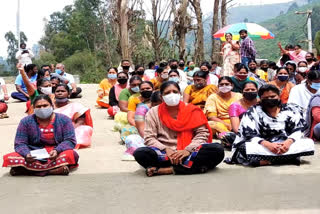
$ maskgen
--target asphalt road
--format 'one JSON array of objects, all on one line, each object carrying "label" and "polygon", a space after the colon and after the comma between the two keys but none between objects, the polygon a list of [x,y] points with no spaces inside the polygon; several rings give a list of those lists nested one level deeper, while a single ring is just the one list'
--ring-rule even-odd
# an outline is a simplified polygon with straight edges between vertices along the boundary
[{"label": "asphalt road", "polygon": [[[214,170],[206,174],[186,176],[158,176],[150,178],[146,177],[143,170],[135,162],[121,161],[121,157],[125,149],[119,142],[119,134],[111,131],[114,122],[108,119],[106,110],[95,108],[96,85],[83,85],[83,98],[78,101],[91,108],[94,124],[94,132],[92,148],[80,150],[80,167],[68,176],[30,177],[11,177],[8,173],[9,169],[5,168],[0,169],[0,213],[42,213],[129,213],[316,213],[320,213],[320,172],[319,145],[316,146],[317,150],[315,156],[304,158],[302,166],[278,166],[254,168],[248,168],[240,166],[232,166],[222,163]],[[10,119],[0,120],[0,156],[13,151],[13,143],[17,125],[24,115],[25,103],[16,103],[11,99],[8,112]],[[11,84],[8,89],[14,90]],[[231,153],[226,153],[227,157]]]}]

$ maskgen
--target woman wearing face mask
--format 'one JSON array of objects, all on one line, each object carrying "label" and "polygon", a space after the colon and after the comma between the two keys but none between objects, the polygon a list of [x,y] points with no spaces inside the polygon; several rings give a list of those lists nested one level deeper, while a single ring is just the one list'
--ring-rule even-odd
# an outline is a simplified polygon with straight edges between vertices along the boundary
[{"label": "woman wearing face mask", "polygon": [[300,156],[314,155],[314,143],[311,139],[303,138],[302,132],[307,125],[305,120],[303,111],[299,106],[292,104],[281,104],[280,97],[280,91],[275,85],[264,85],[259,90],[260,104],[253,107],[243,115],[240,125],[239,132],[234,144],[235,149],[231,160],[227,160],[228,163],[237,163],[245,165],[258,166],[274,164],[300,164]]},{"label": "woman wearing face mask", "polygon": [[178,71],[176,70],[171,70],[169,73],[169,81],[173,81],[179,84],[179,86],[181,90],[181,94],[183,94],[187,86],[188,86],[187,83],[183,82],[180,82],[180,75]]},{"label": "woman wearing face mask", "polygon": [[232,130],[234,133],[238,133],[238,131],[240,123],[243,113],[244,113],[251,107],[257,104],[258,98],[258,86],[256,82],[252,81],[249,81],[244,84],[243,92],[242,90],[243,98],[231,104],[229,108],[229,113],[231,124]]},{"label": "woman wearing face mask", "polygon": [[200,69],[196,67],[195,63],[192,61],[188,61],[187,63],[187,67],[185,68],[185,72],[187,72],[187,84],[189,85],[193,84],[193,77],[194,73],[200,70]]},{"label": "woman wearing face mask", "polygon": [[38,71],[37,80],[38,82],[38,80],[43,78],[49,80],[50,80],[50,70],[46,70],[40,69],[42,70]]},{"label": "woman wearing face mask", "polygon": [[313,70],[308,73],[306,82],[295,86],[291,89],[288,101],[288,103],[293,103],[298,105],[304,109],[304,111],[306,111],[310,100],[313,95],[317,93],[317,92],[320,88],[320,71],[317,71]]},{"label": "woman wearing face mask", "polygon": [[180,89],[178,84],[171,81],[167,81],[161,85],[160,91],[164,103],[151,109],[148,113],[146,117],[144,134],[145,144],[148,147],[139,148],[134,152],[134,156],[137,162],[146,169],[146,175],[150,177],[155,175],[176,174],[186,174],[203,173],[213,168],[223,160],[224,152],[221,145],[213,143],[206,143],[212,141],[212,135],[206,118],[201,109],[192,105],[186,105],[180,101]]},{"label": "woman wearing face mask", "polygon": [[212,67],[210,63],[208,62],[203,62],[200,67],[200,70],[207,73],[208,74],[207,77],[207,85],[211,85],[210,84],[217,86],[218,85],[218,81],[219,79],[214,73],[210,72],[210,71]]},{"label": "woman wearing face mask", "polygon": [[119,104],[119,96],[122,90],[128,87],[128,79],[129,77],[127,73],[123,72],[119,72],[117,75],[117,83],[110,89],[109,96],[109,103],[110,107],[108,108],[108,112],[109,116],[113,117],[120,111]]},{"label": "woman wearing face mask", "polygon": [[128,112],[128,101],[131,96],[136,97],[140,96],[140,91],[139,87],[142,82],[142,79],[138,76],[134,76],[130,78],[129,83],[129,88],[126,88],[121,91],[119,95],[119,106],[121,111],[124,112]]},{"label": "woman wearing face mask", "polygon": [[145,73],[145,68],[141,65],[137,65],[135,66],[135,70],[134,74],[139,76],[143,81],[148,81],[150,80],[148,76],[144,75]]},{"label": "woman wearing face mask", "polygon": [[23,66],[19,65],[17,67],[19,71],[23,81],[27,89],[30,100],[26,103],[27,110],[26,111],[28,114],[29,115],[33,114],[33,108],[32,104],[33,104],[35,98],[41,94],[44,94],[49,95],[49,96],[52,100],[54,103],[54,93],[53,95],[52,90],[51,81],[49,80],[44,78],[40,79],[37,80],[36,87],[38,89],[35,89],[34,85],[30,82],[26,73]]},{"label": "woman wearing face mask", "polygon": [[96,103],[97,101],[98,106],[102,107],[103,108],[108,108],[110,107],[109,100],[109,96],[110,90],[117,82],[117,68],[116,68],[113,67],[108,69],[107,78],[104,79],[100,82],[99,87],[97,91],[98,97]]},{"label": "woman wearing face mask", "polygon": [[[3,166],[6,167],[11,167],[10,173],[12,176],[21,175],[35,175],[39,176],[54,175],[69,175],[69,168],[74,168],[78,166],[78,155],[74,150],[76,143],[74,128],[71,120],[64,115],[53,112],[53,104],[48,95],[40,95],[35,98],[33,105],[35,110],[35,114],[26,117],[22,119],[18,127],[14,145],[16,152],[5,155]],[[45,149],[49,154],[48,158],[37,159],[31,152],[38,149]]]},{"label": "woman wearing face mask", "polygon": [[90,147],[91,143],[91,139],[93,131],[93,125],[92,118],[90,113],[90,109],[77,102],[69,102],[70,92],[66,84],[61,84],[57,86],[55,93],[55,104],[56,108],[53,112],[63,114],[69,117],[72,121],[74,125],[77,142],[76,149]]},{"label": "woman wearing face mask", "polygon": [[289,96],[291,89],[295,86],[293,83],[289,82],[289,72],[287,68],[286,67],[282,67],[277,69],[276,78],[277,79],[271,82],[270,83],[270,84],[275,85],[280,91],[280,98],[282,103],[285,104],[288,102]]},{"label": "woman wearing face mask", "polygon": [[155,91],[156,90],[159,90],[162,83],[168,80],[169,76],[169,71],[168,67],[158,67],[160,68],[156,69],[157,77],[154,78],[150,80],[154,86]]},{"label": "woman wearing face mask", "polygon": [[268,82],[268,73],[262,70],[263,69],[258,69],[257,66],[257,62],[255,60],[251,59],[248,63],[249,70],[251,75],[248,75],[254,77],[256,79],[260,79],[265,83],[267,80]]},{"label": "woman wearing face mask", "polygon": [[236,41],[232,40],[232,34],[230,33],[226,33],[225,36],[226,41],[222,46],[222,50],[221,54],[223,57],[223,71],[222,76],[233,76],[234,74],[234,66],[235,64],[240,62],[240,57],[239,52],[240,46],[238,41]]},{"label": "woman wearing face mask", "polygon": [[310,68],[313,67],[315,64],[315,58],[313,53],[312,52],[308,52],[306,55],[306,59],[305,60],[307,61],[308,69],[312,69]]},{"label": "woman wearing face mask", "polygon": [[289,81],[293,83],[294,84],[296,84],[296,70],[297,66],[294,61],[289,61],[287,62],[286,62],[285,66],[288,70],[289,72]]},{"label": "woman wearing face mask", "polygon": [[206,102],[205,106],[204,111],[209,121],[209,124],[212,130],[214,135],[218,135],[218,134],[226,132],[231,131],[231,125],[229,113],[229,108],[232,103],[242,98],[242,94],[233,92],[232,93],[233,85],[232,81],[230,77],[225,76],[220,78],[218,83],[219,91],[209,96]]},{"label": "woman wearing face mask", "polygon": [[306,77],[308,72],[309,71],[308,66],[306,61],[300,61],[298,64],[298,66],[296,72],[295,78],[296,82],[297,85],[305,82],[306,81]]},{"label": "woman wearing face mask", "polygon": [[194,75],[193,79],[194,83],[194,85],[190,85],[185,89],[183,97],[183,101],[186,103],[191,103],[203,109],[207,99],[210,95],[217,92],[218,91],[216,86],[214,85],[207,85],[207,77],[208,73],[203,71],[197,71]]},{"label": "woman wearing face mask", "polygon": [[122,158],[122,160],[134,160],[133,154],[136,149],[141,147],[145,147],[144,142],[145,117],[151,108],[157,106],[162,103],[161,97],[160,95],[160,91],[154,91],[151,96],[150,99],[151,102],[143,103],[138,104],[135,113],[134,119],[136,128],[138,132],[138,133],[127,136],[124,141],[127,148]]},{"label": "woman wearing face mask", "polygon": [[136,97],[130,97],[128,101],[128,112],[127,117],[128,121],[131,126],[135,126],[135,122],[134,118],[136,109],[138,104],[143,103],[150,103],[150,98],[153,92],[154,88],[153,84],[149,81],[143,81],[140,85],[139,87],[140,91],[140,96]]},{"label": "woman wearing face mask", "polygon": [[231,77],[232,83],[233,83],[233,87],[232,91],[234,92],[241,93],[243,88],[243,86],[246,82],[252,80],[250,81],[254,81],[256,80],[252,77],[249,77],[248,75],[249,73],[248,68],[243,64],[239,63],[235,65],[235,76]]}]

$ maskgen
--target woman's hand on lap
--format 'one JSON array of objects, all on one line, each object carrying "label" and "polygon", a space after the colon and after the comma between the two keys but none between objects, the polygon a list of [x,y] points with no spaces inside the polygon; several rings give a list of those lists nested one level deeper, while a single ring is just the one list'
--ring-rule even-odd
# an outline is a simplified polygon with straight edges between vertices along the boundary
[{"label": "woman's hand on lap", "polygon": [[174,165],[182,164],[183,159],[187,157],[191,154],[189,151],[185,150],[181,150],[177,151],[177,152],[173,154],[172,158],[173,158]]},{"label": "woman's hand on lap", "polygon": [[48,154],[50,155],[49,159],[51,160],[55,160],[57,158],[58,154],[59,153],[55,150],[53,150]]},{"label": "woman's hand on lap", "polygon": [[275,154],[280,154],[281,150],[281,146],[282,144],[275,143],[271,143],[267,141],[264,141],[260,144],[262,145],[268,149],[270,151]]},{"label": "woman's hand on lap", "polygon": [[168,157],[172,165],[173,164],[174,164],[172,157],[174,153],[175,153],[177,152],[169,148],[166,148],[165,150]]},{"label": "woman's hand on lap", "polygon": [[35,160],[33,156],[30,155],[32,154],[27,154],[25,159],[27,163],[32,163],[36,161],[36,158]]}]

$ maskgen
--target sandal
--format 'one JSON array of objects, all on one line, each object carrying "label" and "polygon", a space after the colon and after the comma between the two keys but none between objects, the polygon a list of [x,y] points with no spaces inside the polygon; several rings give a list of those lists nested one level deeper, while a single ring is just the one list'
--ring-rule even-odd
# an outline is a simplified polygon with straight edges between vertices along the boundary
[{"label": "sandal", "polygon": [[[159,167],[147,167],[146,169],[146,173],[147,177],[151,177],[157,175],[158,175],[158,173]],[[149,174],[153,168],[154,170],[153,169],[152,174]]]},{"label": "sandal", "polygon": [[48,174],[51,175],[65,175],[65,176],[69,174],[70,171],[68,166],[64,166],[54,169],[50,170]]}]

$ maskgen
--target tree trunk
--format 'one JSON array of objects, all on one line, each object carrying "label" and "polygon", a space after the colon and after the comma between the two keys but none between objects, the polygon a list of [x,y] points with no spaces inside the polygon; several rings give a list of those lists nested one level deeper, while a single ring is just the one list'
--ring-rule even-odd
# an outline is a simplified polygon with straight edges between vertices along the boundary
[{"label": "tree trunk", "polygon": [[131,60],[131,56],[129,48],[130,42],[129,44],[128,19],[128,0],[118,0],[118,7],[119,15],[118,20],[119,18],[120,39],[120,44],[122,60],[123,59]]},{"label": "tree trunk", "polygon": [[112,64],[111,60],[110,47],[108,42],[107,29],[107,25],[105,19],[105,17],[101,11],[100,6],[99,4],[97,7],[99,15],[101,19],[103,27],[104,45],[104,49],[106,56],[106,61],[108,66],[111,66]]},{"label": "tree trunk", "polygon": [[157,12],[158,8],[158,1],[160,0],[152,0],[152,7],[153,25],[153,37],[152,41],[155,58],[155,60],[158,64],[160,61],[160,49],[159,40],[160,38],[158,28],[158,16]]},{"label": "tree trunk", "polygon": [[187,14],[188,0],[182,0],[182,2],[177,12],[176,30],[178,39],[179,39],[179,59],[184,59],[185,54],[186,50],[186,34],[188,30],[189,26],[189,24],[187,18]]},{"label": "tree trunk", "polygon": [[221,20],[222,28],[226,26],[227,24],[227,0],[222,0],[221,3]]},{"label": "tree trunk", "polygon": [[219,56],[220,48],[220,41],[213,38],[214,33],[216,33],[219,29],[219,12],[220,0],[215,0],[214,3],[213,14],[212,31],[211,30],[212,38],[212,45],[211,60],[214,61],[220,61],[220,54]]},{"label": "tree trunk", "polygon": [[196,16],[197,22],[196,42],[195,55],[195,60],[196,64],[200,65],[200,63],[202,63],[204,59],[204,34],[202,18],[202,12],[200,2],[202,0],[192,0],[192,5],[194,8]]}]

